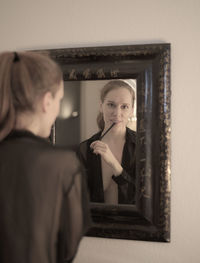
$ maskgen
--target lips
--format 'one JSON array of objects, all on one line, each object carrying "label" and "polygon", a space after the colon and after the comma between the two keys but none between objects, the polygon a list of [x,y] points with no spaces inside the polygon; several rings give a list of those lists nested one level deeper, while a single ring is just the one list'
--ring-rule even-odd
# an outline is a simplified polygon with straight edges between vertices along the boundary
[{"label": "lips", "polygon": [[116,124],[123,122],[120,120],[111,120],[111,122],[115,123]]}]

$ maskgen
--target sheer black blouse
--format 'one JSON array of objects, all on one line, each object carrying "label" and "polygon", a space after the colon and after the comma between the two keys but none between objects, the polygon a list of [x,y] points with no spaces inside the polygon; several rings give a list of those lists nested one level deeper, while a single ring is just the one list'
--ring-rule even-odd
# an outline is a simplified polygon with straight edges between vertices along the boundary
[{"label": "sheer black blouse", "polygon": [[89,205],[86,188],[80,168],[79,162],[74,153],[56,147],[52,145],[44,139],[36,136],[29,132],[25,131],[15,131],[0,143],[0,263],[12,263],[16,262],[25,263],[39,263],[72,262],[77,250],[78,245],[82,236],[86,233],[90,224]]},{"label": "sheer black blouse", "polygon": [[[123,170],[120,176],[112,176],[112,179],[117,183],[118,187],[118,200],[119,204],[135,204],[135,181],[136,159],[136,133],[127,127],[126,132],[126,138],[122,156],[122,164]],[[101,164],[101,159],[100,155],[93,154],[92,149],[91,151],[90,144],[94,141],[99,140],[101,135],[101,131],[97,133],[87,140],[81,143],[78,151],[78,155],[85,170],[87,178],[88,186],[90,197],[90,202],[104,202],[103,181],[102,177]]]}]

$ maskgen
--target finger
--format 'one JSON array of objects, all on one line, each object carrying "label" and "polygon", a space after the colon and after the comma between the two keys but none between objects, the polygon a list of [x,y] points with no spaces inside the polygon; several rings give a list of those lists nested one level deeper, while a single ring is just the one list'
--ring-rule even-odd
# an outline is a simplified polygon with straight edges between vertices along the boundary
[{"label": "finger", "polygon": [[95,148],[97,146],[106,146],[106,144],[100,141],[93,141],[95,142],[91,143],[90,147],[93,148]]},{"label": "finger", "polygon": [[106,152],[106,150],[102,148],[96,147],[93,151],[93,153],[100,154],[105,154]]},{"label": "finger", "polygon": [[92,148],[95,146],[98,141],[95,141],[91,143],[90,146]]},{"label": "finger", "polygon": [[108,149],[109,148],[105,145],[97,144],[96,143],[92,149],[94,150],[99,149],[101,149],[103,151],[107,151]]}]

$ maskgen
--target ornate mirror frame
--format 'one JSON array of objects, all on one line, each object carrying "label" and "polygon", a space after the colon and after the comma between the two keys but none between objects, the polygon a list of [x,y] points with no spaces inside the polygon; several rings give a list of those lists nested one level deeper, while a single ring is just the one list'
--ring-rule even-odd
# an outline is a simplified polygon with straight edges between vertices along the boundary
[{"label": "ornate mirror frame", "polygon": [[107,79],[136,79],[137,85],[137,139],[136,152],[137,156],[136,173],[136,205],[120,205],[116,206],[91,203],[91,210],[94,223],[93,226],[87,235],[98,237],[166,242],[170,242],[170,99],[171,95],[170,86],[170,44],[149,44],[147,45],[113,46],[97,47],[73,48],[44,50],[38,52],[47,53],[57,62],[61,65],[65,82],[66,81],[102,80]]}]

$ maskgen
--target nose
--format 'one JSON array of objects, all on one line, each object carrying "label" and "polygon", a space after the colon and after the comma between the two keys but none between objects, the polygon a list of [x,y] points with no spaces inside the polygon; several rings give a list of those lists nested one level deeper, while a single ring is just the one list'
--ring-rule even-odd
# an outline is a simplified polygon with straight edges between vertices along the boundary
[{"label": "nose", "polygon": [[116,106],[113,113],[115,117],[120,117],[121,115],[121,109],[118,105],[117,108]]}]

